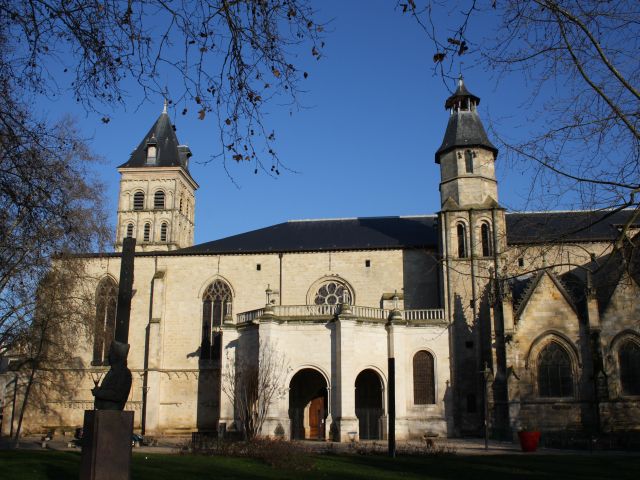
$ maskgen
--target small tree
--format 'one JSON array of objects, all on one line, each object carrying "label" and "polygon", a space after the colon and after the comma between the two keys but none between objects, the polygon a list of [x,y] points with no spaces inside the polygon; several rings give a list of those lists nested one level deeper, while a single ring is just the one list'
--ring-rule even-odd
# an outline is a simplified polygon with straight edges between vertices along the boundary
[{"label": "small tree", "polygon": [[274,345],[260,340],[257,358],[236,357],[235,362],[227,352],[227,361],[222,377],[222,389],[227,397],[234,405],[236,418],[240,421],[240,425],[246,440],[253,440],[261,431],[271,405],[277,398],[281,398],[285,392],[284,380],[289,370],[288,363],[284,355],[277,351]]}]

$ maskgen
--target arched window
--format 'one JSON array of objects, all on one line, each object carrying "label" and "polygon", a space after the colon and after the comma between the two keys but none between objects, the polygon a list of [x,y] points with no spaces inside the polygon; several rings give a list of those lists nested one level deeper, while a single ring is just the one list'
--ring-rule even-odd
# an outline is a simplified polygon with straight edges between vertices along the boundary
[{"label": "arched window", "polygon": [[164,191],[160,190],[159,190],[155,192],[154,197],[154,209],[164,209],[165,207],[165,195]]},{"label": "arched window", "polygon": [[472,151],[470,150],[466,150],[465,153],[465,169],[466,173],[473,173],[473,159],[474,155]]},{"label": "arched window", "polygon": [[435,404],[435,387],[434,360],[433,356],[428,351],[418,351],[413,358],[413,377],[414,405]]},{"label": "arched window", "polygon": [[133,209],[136,210],[143,210],[144,208],[144,193],[140,191],[134,193],[133,202]]},{"label": "arched window", "polygon": [[151,225],[150,223],[146,223],[144,226],[144,234],[143,238],[145,242],[149,242],[150,240]]},{"label": "arched window", "polygon": [[481,238],[482,256],[487,257],[493,255],[493,248],[491,236],[491,230],[488,223],[484,222],[481,225]]},{"label": "arched window", "polygon": [[168,234],[168,224],[165,222],[164,221],[161,225],[160,232],[160,241],[163,242],[167,242]]},{"label": "arched window", "polygon": [[183,197],[180,197],[179,204],[179,212],[182,213],[183,211]]},{"label": "arched window", "polygon": [[573,397],[573,379],[571,361],[569,356],[565,349],[556,342],[551,342],[539,353],[538,360],[538,379],[539,395],[542,397]]},{"label": "arched window", "polygon": [[466,229],[464,223],[457,223],[457,235],[458,257],[461,258],[465,258],[468,256],[467,251],[467,246]]},{"label": "arched window", "polygon": [[623,394],[628,395],[640,395],[640,345],[631,339],[626,339],[620,346],[618,352],[621,385]]},{"label": "arched window", "polygon": [[117,285],[112,279],[107,277],[102,280],[99,284],[96,293],[96,308],[93,355],[92,365],[104,365],[108,364],[108,353],[110,345],[115,333],[116,312],[118,293],[118,289]]},{"label": "arched window", "polygon": [[318,289],[313,300],[315,305],[335,305],[344,303],[349,305],[351,302],[351,295],[348,288],[343,284],[338,281],[332,280],[323,283]]},{"label": "arched window", "polygon": [[215,360],[220,359],[221,351],[221,333],[219,329],[225,318],[230,318],[232,314],[232,294],[231,289],[228,284],[220,280],[216,280],[207,288],[203,296],[203,308],[202,339],[200,359],[205,360],[213,359]]},{"label": "arched window", "polygon": [[129,223],[127,226],[126,231],[126,237],[130,238],[133,237],[134,225],[133,223]]}]

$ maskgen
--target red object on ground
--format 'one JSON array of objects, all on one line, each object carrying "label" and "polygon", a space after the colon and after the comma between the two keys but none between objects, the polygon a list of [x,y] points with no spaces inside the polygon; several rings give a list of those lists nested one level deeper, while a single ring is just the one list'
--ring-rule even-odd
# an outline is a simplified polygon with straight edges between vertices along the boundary
[{"label": "red object on ground", "polygon": [[525,452],[536,452],[541,435],[539,431],[522,431],[517,433],[518,435],[522,451]]}]

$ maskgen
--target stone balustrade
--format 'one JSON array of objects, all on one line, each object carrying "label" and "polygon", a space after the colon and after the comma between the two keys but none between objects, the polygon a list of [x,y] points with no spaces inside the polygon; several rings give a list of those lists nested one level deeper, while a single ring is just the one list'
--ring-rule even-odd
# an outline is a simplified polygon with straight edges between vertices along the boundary
[{"label": "stone balustrade", "polygon": [[[237,314],[236,318],[238,324],[254,322],[259,320],[264,316],[280,319],[296,319],[300,320],[327,317],[333,317],[344,312],[345,308],[341,305],[326,305],[274,305]],[[348,305],[348,313],[357,319],[385,322],[390,318],[392,310],[364,306]],[[408,322],[421,322],[428,321],[443,322],[445,317],[443,309],[414,309],[401,311],[403,319]]]},{"label": "stone balustrade", "polygon": [[413,309],[411,310],[404,310],[403,315],[404,319],[408,321],[424,321],[433,320],[444,321],[444,309]]}]

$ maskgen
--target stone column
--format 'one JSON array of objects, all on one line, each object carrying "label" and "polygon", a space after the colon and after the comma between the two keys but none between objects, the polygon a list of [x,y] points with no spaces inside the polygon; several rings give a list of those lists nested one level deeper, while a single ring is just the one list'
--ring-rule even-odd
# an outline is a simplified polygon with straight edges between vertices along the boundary
[{"label": "stone column", "polygon": [[356,345],[354,327],[354,318],[349,307],[346,303],[336,321],[335,340],[336,345],[335,352],[335,377],[333,381],[333,418],[336,425],[337,441],[348,442],[353,438],[358,439],[358,420],[355,413],[355,378],[353,366],[353,354]]}]

